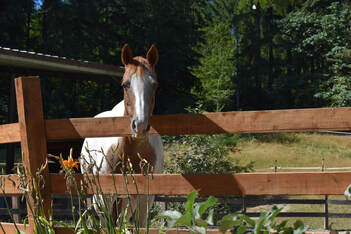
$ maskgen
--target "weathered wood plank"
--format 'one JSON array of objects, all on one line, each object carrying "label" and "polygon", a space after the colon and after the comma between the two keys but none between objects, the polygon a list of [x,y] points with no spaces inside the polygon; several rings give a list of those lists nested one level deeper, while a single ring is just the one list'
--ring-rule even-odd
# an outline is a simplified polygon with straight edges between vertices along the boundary
[{"label": "weathered wood plank", "polygon": [[[6,234],[16,234],[17,232],[14,224],[13,223],[9,223],[1,222],[2,227],[3,227]],[[17,227],[20,231],[24,232],[27,230],[25,229],[23,224],[17,224]]]},{"label": "weathered wood plank", "polygon": [[[233,198],[229,197],[218,197],[218,202],[223,204],[225,203],[229,204],[242,205],[243,201],[244,198],[245,200],[246,205],[252,205],[256,206],[261,205],[284,204],[324,204],[326,200],[318,199],[290,199],[272,198],[268,197],[260,198],[251,198],[246,196],[244,197],[239,197]],[[187,197],[183,196],[155,196],[155,201],[160,202],[184,202],[184,204],[187,200]],[[207,200],[207,197],[199,197],[194,200],[197,202],[203,202]],[[329,205],[330,204],[334,204],[335,203],[330,203],[332,200],[328,200]],[[333,200],[333,201],[340,201],[344,202],[344,200]],[[348,204],[350,204],[351,206],[351,201],[347,200]]]},{"label": "weathered wood plank", "polygon": [[9,143],[20,142],[21,139],[20,138],[19,124],[17,123],[11,123],[13,124],[8,124],[0,125],[0,144]]},{"label": "weathered wood plank", "polygon": [[[196,189],[200,189],[200,195],[216,195],[220,196],[233,195],[342,195],[345,189],[350,183],[349,179],[351,175],[351,172],[302,172],[298,173],[290,172],[281,172],[279,173],[255,173],[204,175],[155,174],[150,180],[149,193],[159,195],[186,195]],[[113,176],[117,182],[116,187],[119,194],[126,194],[126,191],[122,175],[100,175],[99,178],[101,184],[106,193],[114,193],[113,182]],[[6,194],[21,194],[24,192],[18,188],[19,182],[18,176],[14,175],[0,176],[4,182],[4,186]],[[52,184],[52,193],[63,194],[67,193],[64,175],[58,174],[50,174]],[[147,180],[145,176],[141,175],[135,175],[140,194],[147,194]],[[129,176],[129,191],[132,195],[136,193],[135,185],[131,181]],[[82,175],[75,175],[78,181],[84,178]],[[92,190],[87,192],[92,194]]]},{"label": "weathered wood plank", "polygon": [[[1,223],[5,229],[6,233],[7,234],[16,234],[16,229],[15,229],[13,224],[11,223]],[[189,234],[189,231],[185,229],[176,229],[172,228],[174,229],[168,229],[166,233],[169,234]],[[74,233],[65,228],[61,227],[56,227],[55,229],[55,233],[60,234],[71,234]],[[213,234],[223,234],[218,230],[214,229],[210,229],[206,231],[208,232],[206,233]],[[159,233],[159,229],[157,228],[150,228],[148,232],[150,234],[157,234]],[[332,232],[327,231],[321,231],[319,232],[306,232],[306,234],[328,234]],[[25,231],[27,229],[25,229],[23,224],[18,224],[18,226],[21,231]],[[146,233],[146,230],[142,230],[142,233]],[[227,234],[231,233],[228,230]]]},{"label": "weathered wood plank", "polygon": [[[186,195],[196,189],[200,190],[200,195],[230,196],[237,195],[342,195],[349,184],[350,184],[351,172],[282,172],[278,173],[250,173],[228,174],[204,175],[157,174],[149,177],[149,185],[148,187],[147,177],[142,175],[135,175],[135,180],[140,194],[171,195]],[[127,194],[126,186],[124,182],[125,176],[118,174],[110,175],[100,175],[99,180],[104,193],[109,194],[114,193],[123,194]],[[52,188],[52,193],[62,194],[67,192],[64,176],[56,174],[51,174]],[[130,194],[137,194],[136,187],[130,175],[128,178],[128,190]],[[75,175],[78,181],[83,179],[83,175]],[[93,194],[92,185],[87,193]],[[114,180],[116,183],[116,190],[113,188]]]},{"label": "weathered wood plank", "polygon": [[23,194],[25,190],[21,189],[20,188],[20,180],[18,176],[13,174],[9,175],[2,175],[0,176],[1,192],[2,194],[2,188],[6,194],[6,195],[10,195]]},{"label": "weathered wood plank", "polygon": [[[180,229],[170,228],[172,229],[167,229],[166,233],[169,234],[187,234],[191,233],[188,231],[190,230],[178,228]],[[146,229],[141,229],[140,232],[143,233],[155,234],[159,234],[160,232],[159,228],[149,228],[149,230],[147,232]],[[64,228],[59,227],[55,228],[55,232],[58,234],[71,234],[73,233],[68,230]],[[207,233],[212,234],[223,234],[217,229],[209,229],[208,228]],[[329,234],[332,232],[326,231],[322,231],[318,232],[306,232],[306,234]],[[227,231],[226,234],[230,234],[233,232]]]},{"label": "weathered wood plank", "polygon": [[[317,108],[313,109],[302,109],[282,110],[260,111],[227,112],[219,113],[195,114],[159,115],[151,116],[151,135],[177,135],[200,134],[239,133],[257,133],[280,132],[313,132],[323,130],[351,130],[351,108]],[[80,118],[60,120],[46,120],[46,134],[49,139],[70,139],[90,137],[117,136],[125,136],[130,135],[130,120],[126,117],[117,117],[113,118]]]},{"label": "weathered wood plank", "polygon": [[[37,172],[47,161],[46,135],[45,134],[45,122],[43,118],[43,110],[40,83],[40,79],[37,77],[27,77],[23,78],[15,78],[17,101],[18,117],[21,136],[21,145],[25,169],[33,175],[37,183],[41,180],[36,176]],[[38,185],[43,201],[44,212],[49,218],[51,201],[50,186],[50,178],[48,175],[48,166],[43,171],[41,176],[42,176],[46,184],[40,183],[43,185]],[[31,215],[29,214],[28,222],[30,226],[34,225]],[[32,198],[28,203],[34,209],[35,206]],[[28,206],[26,210],[30,210]]]},{"label": "weathered wood plank", "polygon": [[[219,196],[240,195],[338,195],[342,195],[347,186],[350,184],[351,172],[302,172],[298,173],[290,172],[282,172],[278,173],[252,173],[205,175],[156,174],[149,178],[149,193],[159,195],[186,195],[196,189],[200,189],[200,195],[215,195]],[[126,187],[123,181],[123,175],[99,175],[100,183],[105,193],[116,193],[113,184],[113,176],[116,182],[116,187],[118,194],[126,194]],[[10,195],[15,194],[22,194],[23,190],[18,189],[19,179],[16,175],[9,175],[7,176],[2,176],[4,183],[5,192]],[[58,174],[50,174],[52,184],[51,189],[53,194],[66,194],[67,190],[64,175]],[[147,182],[147,178],[142,175],[135,175],[140,194],[148,194]],[[136,188],[129,176],[128,190],[130,194],[136,194]],[[75,175],[78,181],[83,179],[83,175]],[[93,191],[89,190],[88,193],[93,194]]]}]

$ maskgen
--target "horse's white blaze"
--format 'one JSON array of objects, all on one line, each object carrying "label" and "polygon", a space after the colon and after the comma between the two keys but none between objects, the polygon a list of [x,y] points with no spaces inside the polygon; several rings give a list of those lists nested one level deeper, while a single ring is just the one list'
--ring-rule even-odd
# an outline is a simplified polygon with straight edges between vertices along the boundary
[{"label": "horse's white blaze", "polygon": [[137,132],[142,134],[146,129],[148,124],[149,124],[149,118],[151,114],[150,111],[153,108],[150,108],[151,101],[153,89],[153,83],[155,82],[154,77],[150,76],[146,71],[144,75],[146,77],[142,78],[138,78],[136,74],[134,74],[131,78],[130,82],[133,93],[135,100],[135,117]]}]

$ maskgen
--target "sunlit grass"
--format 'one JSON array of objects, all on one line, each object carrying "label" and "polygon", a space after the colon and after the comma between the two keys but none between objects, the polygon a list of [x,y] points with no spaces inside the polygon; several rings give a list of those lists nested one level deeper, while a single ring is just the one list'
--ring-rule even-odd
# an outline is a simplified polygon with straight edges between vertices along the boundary
[{"label": "sunlit grass", "polygon": [[[230,157],[234,159],[240,159],[240,163],[244,164],[250,161],[255,161],[254,168],[258,169],[274,167],[274,161],[277,160],[277,165],[281,167],[321,167],[323,158],[325,161],[325,167],[329,168],[336,167],[351,167],[351,137],[347,136],[340,136],[320,134],[305,134],[287,133],[285,134],[274,134],[250,136],[242,138],[237,146],[237,150],[230,153]],[[293,204],[286,207],[283,212],[324,212],[324,205],[319,204],[311,205]],[[290,224],[294,223],[297,219],[301,220],[313,230],[324,229],[324,218],[278,218],[281,220],[288,219]],[[329,224],[332,224],[332,228],[338,230],[351,230],[351,224],[350,219],[344,218],[329,218]],[[329,213],[351,213],[351,206],[329,204]],[[324,199],[324,196],[300,196],[296,197],[290,196],[291,199]],[[337,199],[341,200],[346,198],[343,196],[329,196],[329,199]],[[261,207],[261,211],[266,209],[267,211],[271,208],[269,206],[265,207]]]},{"label": "sunlit grass", "polygon": [[[267,169],[266,171],[273,171],[267,168],[275,167],[275,161],[277,161],[277,166],[282,167],[321,167],[324,158],[326,168],[341,167],[351,167],[351,136],[339,136],[323,134],[291,133],[286,133],[282,134],[268,134],[242,135],[236,147],[229,152],[229,157],[239,161],[239,165],[245,165],[254,160],[254,169]],[[287,205],[283,212],[324,212],[324,205],[319,204],[315,205],[300,205],[294,204],[292,205]],[[278,220],[288,219],[291,226],[296,220],[300,219],[313,230],[317,230],[324,229],[324,218],[279,218]],[[351,230],[351,220],[343,218],[329,218],[329,224],[333,223],[332,228],[339,230]],[[351,206],[329,204],[329,213],[351,213]],[[187,145],[178,144],[176,145],[167,145],[165,153],[165,158],[173,152],[178,150],[179,148],[186,149]],[[270,211],[273,206],[258,206],[248,208],[247,212],[253,212]],[[300,199],[324,199],[324,196],[292,196],[283,198]],[[345,199],[344,196],[329,196],[329,199]]]},{"label": "sunlit grass", "polygon": [[277,162],[277,166],[286,167],[321,167],[323,158],[325,161],[325,167],[351,167],[351,137],[345,136],[341,136],[314,134],[306,134],[286,133],[284,134],[258,135],[254,137],[247,137],[241,138],[235,151],[230,153],[230,157],[234,159],[239,159],[243,165],[251,161],[255,161],[254,168],[257,169],[275,167],[275,159]]}]

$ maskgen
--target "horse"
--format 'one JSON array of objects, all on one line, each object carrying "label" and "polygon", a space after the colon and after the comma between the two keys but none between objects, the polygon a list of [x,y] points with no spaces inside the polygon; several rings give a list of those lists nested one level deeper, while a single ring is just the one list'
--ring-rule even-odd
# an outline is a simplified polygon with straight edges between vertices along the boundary
[{"label": "horse", "polygon": [[[160,136],[149,136],[150,124],[150,117],[154,109],[155,103],[155,95],[158,84],[155,67],[158,62],[158,48],[153,44],[148,51],[145,58],[140,56],[134,57],[132,51],[126,43],[121,51],[121,59],[125,69],[121,84],[124,92],[124,99],[109,111],[103,112],[93,118],[108,117],[119,117],[124,116],[130,118],[130,126],[131,136],[121,137],[111,137],[89,138],[85,139],[82,147],[80,160],[82,173],[102,174],[117,173],[121,173],[122,158],[126,157],[130,160],[136,173],[141,173],[139,166],[142,157],[149,163],[153,169],[152,173],[162,173],[164,160],[162,140]],[[136,209],[139,203],[139,218],[140,226],[145,226],[146,222],[147,207],[151,207],[155,196],[139,195],[134,195],[129,198],[131,203],[128,207],[128,198],[122,198],[117,208],[120,212],[127,210],[126,220],[129,220],[132,214]],[[95,205],[100,196],[94,195],[93,200]],[[116,198],[111,198],[110,201],[116,207]]]}]

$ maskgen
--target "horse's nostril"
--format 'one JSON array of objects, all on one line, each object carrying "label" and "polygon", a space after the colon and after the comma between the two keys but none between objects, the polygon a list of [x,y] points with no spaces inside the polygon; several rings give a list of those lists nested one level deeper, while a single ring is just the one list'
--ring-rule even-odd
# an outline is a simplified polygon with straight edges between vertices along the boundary
[{"label": "horse's nostril", "polygon": [[147,133],[150,129],[150,124],[148,124],[146,129]]}]

